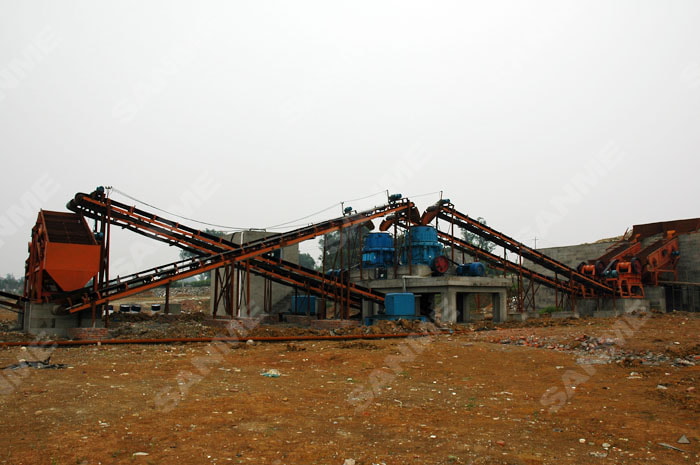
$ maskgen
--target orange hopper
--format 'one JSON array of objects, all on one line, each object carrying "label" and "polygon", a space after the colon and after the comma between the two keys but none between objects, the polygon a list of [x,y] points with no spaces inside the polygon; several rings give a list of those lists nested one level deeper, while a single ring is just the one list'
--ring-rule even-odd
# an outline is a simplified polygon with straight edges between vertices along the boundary
[{"label": "orange hopper", "polygon": [[32,241],[26,271],[26,287],[25,296],[33,300],[47,300],[54,294],[76,290],[86,285],[99,271],[101,245],[97,243],[83,216],[73,213],[56,212],[41,210],[32,232]]}]

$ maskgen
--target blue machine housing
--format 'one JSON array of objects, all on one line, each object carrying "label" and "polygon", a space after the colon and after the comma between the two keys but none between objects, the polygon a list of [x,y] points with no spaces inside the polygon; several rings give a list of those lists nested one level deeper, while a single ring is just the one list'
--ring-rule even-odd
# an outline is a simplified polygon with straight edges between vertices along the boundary
[{"label": "blue machine housing", "polygon": [[364,245],[362,251],[362,268],[366,269],[371,268],[381,268],[393,265],[393,259],[395,251],[392,235],[383,231],[378,233],[370,233],[365,236]]},{"label": "blue machine housing", "polygon": [[386,293],[384,302],[385,308],[385,314],[374,315],[370,317],[366,317],[364,321],[366,325],[370,325],[378,321],[395,320],[414,320],[427,321],[427,317],[415,314],[415,295],[412,293]]},{"label": "blue machine housing", "polygon": [[427,226],[415,226],[409,230],[408,242],[403,248],[401,258],[402,264],[409,264],[409,259],[411,264],[420,264],[432,266],[435,258],[443,254],[443,246],[438,240],[437,230],[433,227]]},{"label": "blue machine housing", "polygon": [[385,296],[385,314],[392,316],[415,316],[415,297],[413,293],[387,293]]},{"label": "blue machine housing", "polygon": [[306,315],[307,313],[310,315],[316,315],[316,296],[301,295],[299,296],[292,296],[291,303],[291,314]]},{"label": "blue machine housing", "polygon": [[462,264],[457,266],[455,272],[458,276],[483,277],[486,272],[486,268],[483,263],[477,262],[472,263]]}]

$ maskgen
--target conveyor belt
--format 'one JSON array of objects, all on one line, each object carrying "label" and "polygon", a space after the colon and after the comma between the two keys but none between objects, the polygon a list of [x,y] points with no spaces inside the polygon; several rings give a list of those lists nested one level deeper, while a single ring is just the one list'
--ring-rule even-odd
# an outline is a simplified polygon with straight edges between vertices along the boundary
[{"label": "conveyor belt", "polygon": [[610,294],[614,292],[612,288],[597,280],[580,273],[576,270],[538,251],[533,249],[498,231],[471,218],[467,215],[459,212],[450,204],[440,205],[440,209],[436,216],[440,219],[451,223],[458,227],[473,233],[518,255],[558,275],[566,277],[584,287],[603,293]]},{"label": "conveyor belt", "polygon": [[[241,245],[220,237],[189,227],[168,219],[134,207],[109,199],[99,200],[90,195],[78,194],[74,200],[69,204],[69,208],[88,217],[96,219],[109,210],[109,220],[112,224],[129,229],[137,233],[169,244],[202,256],[224,253],[241,249],[254,241]],[[296,279],[311,279],[316,285],[319,281],[336,283],[336,280],[330,280],[321,273],[284,260],[274,260],[258,257],[253,260],[259,269],[268,269],[272,266],[277,266],[289,276]],[[383,294],[368,289],[354,284],[349,284],[351,292],[356,293],[370,300],[383,302]],[[280,234],[275,234],[264,239],[273,239]]]},{"label": "conveyor belt", "polygon": [[[121,203],[110,199],[103,199],[101,195],[78,194],[68,207],[88,217],[96,219],[109,212],[109,222],[115,225],[121,226],[140,234],[192,252],[200,256],[205,256],[225,253],[229,251],[240,250],[242,246],[221,237],[188,227],[163,217]],[[287,261],[266,259],[262,257],[251,259],[252,271],[261,276],[269,275],[276,282],[297,287],[307,288],[315,295],[336,299],[348,293],[354,306],[364,298],[381,304],[384,299],[383,294],[351,283],[341,283],[318,272]]]},{"label": "conveyor belt", "polygon": [[24,306],[24,302],[28,301],[28,299],[18,295],[3,291],[0,291],[0,307],[4,308],[4,309],[19,313],[19,312],[23,312]]},{"label": "conveyor belt", "polygon": [[617,244],[596,260],[593,262],[601,262],[606,265],[613,259],[628,250],[633,244],[628,241],[617,243]]},{"label": "conveyor belt", "polygon": [[438,232],[440,242],[446,245],[451,246],[458,250],[479,258],[479,260],[488,263],[492,268],[517,274],[521,273],[523,277],[527,278],[545,286],[554,289],[564,292],[571,292],[570,282],[557,279],[534,271],[510,261],[504,259],[484,250],[474,246],[459,238],[442,231]]},{"label": "conveyor belt", "polygon": [[[395,212],[414,207],[413,203],[405,199],[365,211],[304,227],[288,232],[237,245],[220,238],[132,207],[112,201],[106,202],[99,191],[92,194],[78,194],[68,205],[69,209],[94,219],[104,219],[115,225],[123,227],[148,237],[199,253],[210,250],[210,255],[179,261],[109,281],[95,293],[86,289],[79,293],[66,296],[68,303],[67,311],[75,312],[112,300],[134,294],[226,265],[236,264],[249,259],[256,259],[267,253],[344,228],[359,225]],[[383,298],[380,294],[354,287],[350,292],[372,294],[375,300]],[[289,277],[300,270],[286,269],[285,274]],[[259,272],[265,272],[265,266],[257,266]],[[233,246],[230,250],[220,251]],[[330,279],[325,283],[334,283]],[[301,279],[301,275],[294,278]],[[335,282],[340,286],[344,284]]]},{"label": "conveyor belt", "polygon": [[[447,246],[454,247],[454,249],[468,254],[488,264],[494,269],[518,274],[522,274],[523,277],[534,281],[547,287],[566,293],[577,290],[572,288],[568,280],[562,280],[542,274],[510,261],[475,246],[467,242],[461,238],[453,235],[446,231],[438,230],[438,240]],[[406,223],[404,218],[404,222],[398,222],[399,225],[405,228],[411,227]],[[424,224],[415,222],[412,224]],[[568,278],[563,275],[562,278]]]}]

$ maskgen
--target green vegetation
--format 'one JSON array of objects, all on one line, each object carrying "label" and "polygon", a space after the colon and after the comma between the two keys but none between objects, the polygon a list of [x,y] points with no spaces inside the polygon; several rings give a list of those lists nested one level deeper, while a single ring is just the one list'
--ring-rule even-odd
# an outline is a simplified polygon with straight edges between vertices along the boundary
[{"label": "green vegetation", "polygon": [[[492,252],[496,246],[494,243],[488,241],[482,237],[476,234],[463,229],[462,234],[464,241],[470,244],[475,247],[488,252]],[[476,221],[483,225],[487,226],[487,223],[483,217],[478,217]]]},{"label": "green vegetation", "polygon": [[548,306],[541,309],[540,309],[538,313],[542,315],[547,314],[551,314],[551,313],[563,311],[564,310],[560,307],[554,306]]},{"label": "green vegetation", "polygon": [[312,256],[310,254],[306,253],[300,253],[299,256],[299,265],[306,268],[311,269],[315,269],[316,267],[316,263]]},{"label": "green vegetation", "polygon": [[341,268],[341,263],[343,268],[347,269],[348,267],[355,266],[359,264],[364,237],[369,231],[364,225],[358,225],[343,229],[342,235],[337,231],[327,234],[320,238],[319,243],[319,247],[322,251],[318,261],[317,270],[323,269],[328,270]]},{"label": "green vegetation", "polygon": [[11,274],[8,273],[4,278],[0,276],[0,291],[3,291],[15,294],[23,294],[24,278],[16,278]]},{"label": "green vegetation", "polygon": [[[191,281],[183,282],[179,285],[184,286],[203,287],[211,285],[211,276],[210,272],[206,272],[193,276],[197,281]],[[197,254],[188,250],[180,250],[180,259],[183,260],[193,258],[198,256]],[[224,232],[211,229],[205,229],[204,232],[218,237],[224,237],[228,234]]]},{"label": "green vegetation", "polygon": [[[189,259],[198,256],[197,254],[188,250],[181,250],[179,255],[181,260]],[[227,233],[222,231],[218,231],[213,229],[205,229],[204,231],[205,233],[219,237],[225,237]]]}]

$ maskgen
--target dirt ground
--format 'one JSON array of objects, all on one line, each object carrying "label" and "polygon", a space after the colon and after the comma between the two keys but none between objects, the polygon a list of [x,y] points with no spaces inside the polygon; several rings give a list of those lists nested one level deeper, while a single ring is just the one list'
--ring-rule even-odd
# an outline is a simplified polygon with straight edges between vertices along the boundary
[{"label": "dirt ground", "polygon": [[[15,347],[0,349],[0,367],[51,355],[51,362],[69,365],[62,369],[25,368],[0,371],[0,464],[218,464],[227,463],[304,464],[371,464],[700,464],[700,404],[698,393],[700,374],[700,314],[675,313],[663,315],[640,315],[618,319],[546,320],[500,325],[489,324],[466,326],[463,333],[407,339],[233,344],[127,345],[86,346],[49,350]],[[690,444],[677,442],[685,434]]]}]

